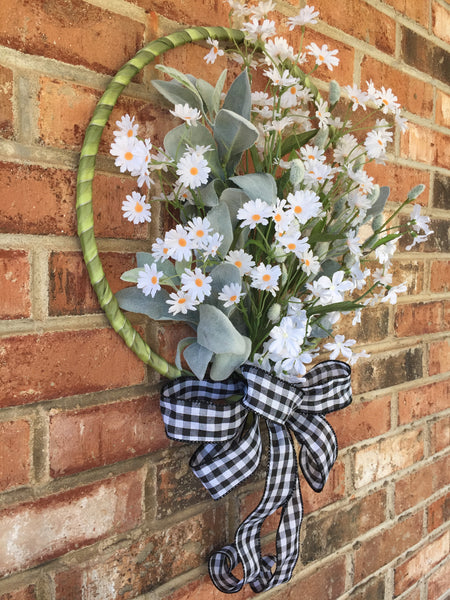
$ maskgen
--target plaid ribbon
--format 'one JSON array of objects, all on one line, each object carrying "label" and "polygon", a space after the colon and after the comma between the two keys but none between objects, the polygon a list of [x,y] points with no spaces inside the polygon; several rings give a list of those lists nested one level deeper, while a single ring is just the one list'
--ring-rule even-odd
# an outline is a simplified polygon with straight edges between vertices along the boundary
[{"label": "plaid ribbon", "polygon": [[[214,499],[221,498],[250,476],[258,466],[262,450],[259,419],[264,418],[269,433],[270,449],[268,469],[263,497],[257,507],[241,524],[237,530],[234,542],[213,553],[209,561],[209,572],[214,585],[223,593],[236,593],[248,582],[255,593],[265,591],[290,579],[299,555],[299,535],[303,512],[298,475],[298,467],[291,432],[301,445],[299,463],[305,478],[314,491],[321,492],[337,456],[337,442],[335,433],[323,415],[347,406],[351,401],[350,366],[338,361],[325,361],[315,366],[303,379],[302,384],[290,384],[255,366],[244,364],[241,368],[244,379],[221,382],[200,381],[194,378],[180,378],[163,386],[161,397],[161,410],[168,437],[175,440],[202,443],[191,458],[190,466]],[[260,533],[264,520],[278,509],[282,508],[276,539],[276,556],[262,556]],[[243,578],[239,580],[231,572],[241,562],[243,569]],[[238,401],[230,402],[232,396],[240,397]],[[249,413],[253,413],[253,419],[247,420]]]}]

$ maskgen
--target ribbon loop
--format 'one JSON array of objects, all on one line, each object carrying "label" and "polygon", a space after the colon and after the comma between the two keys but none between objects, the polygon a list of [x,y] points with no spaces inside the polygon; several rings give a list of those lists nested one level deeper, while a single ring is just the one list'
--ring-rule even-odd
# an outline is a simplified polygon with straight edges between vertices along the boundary
[{"label": "ribbon loop", "polygon": [[[162,390],[161,409],[168,437],[183,441],[198,441],[203,443],[192,456],[190,463],[192,470],[215,499],[221,498],[253,473],[260,461],[261,451],[260,417],[264,418],[269,433],[270,453],[265,489],[259,504],[237,529],[234,542],[211,555],[209,566],[211,579],[218,589],[226,593],[236,593],[248,582],[255,592],[265,591],[290,579],[299,555],[299,535],[303,512],[298,475],[297,461],[290,430],[302,446],[299,457],[300,466],[309,485],[316,491],[321,491],[337,456],[337,440],[334,432],[324,415],[348,405],[351,401],[350,366],[338,361],[325,361],[315,366],[305,377],[301,384],[289,384],[253,365],[243,365],[241,369],[244,379],[225,382],[199,381],[193,378],[183,378],[167,384]],[[278,509],[282,508],[276,539],[276,557],[262,555],[260,535],[263,522]],[[241,562],[243,569],[243,578],[239,581],[231,572]],[[255,414],[253,420],[248,424],[247,419],[250,412]]]}]

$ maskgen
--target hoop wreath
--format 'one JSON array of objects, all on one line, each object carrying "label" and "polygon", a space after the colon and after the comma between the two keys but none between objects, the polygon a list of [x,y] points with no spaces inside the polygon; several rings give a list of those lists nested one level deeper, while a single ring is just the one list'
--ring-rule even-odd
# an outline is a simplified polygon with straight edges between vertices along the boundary
[{"label": "hoop wreath", "polygon": [[121,310],[106,278],[98,251],[94,230],[93,195],[93,183],[96,159],[103,130],[120,95],[136,74],[166,51],[193,42],[203,41],[209,38],[221,41],[231,41],[238,44],[243,41],[244,35],[241,31],[223,27],[194,27],[170,34],[151,42],[144,47],[118,71],[107,87],[96,107],[87,129],[81,151],[77,177],[77,198],[76,205],[79,237],[88,274],[101,306],[114,330],[120,335],[130,349],[145,363],[167,378],[173,379],[182,375],[181,371],[154,352],[134,328]]}]

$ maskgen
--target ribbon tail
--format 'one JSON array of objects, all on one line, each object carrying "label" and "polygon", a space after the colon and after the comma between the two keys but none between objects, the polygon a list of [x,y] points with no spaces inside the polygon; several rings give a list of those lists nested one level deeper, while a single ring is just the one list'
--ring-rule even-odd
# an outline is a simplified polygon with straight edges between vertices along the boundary
[{"label": "ribbon tail", "polygon": [[[286,427],[268,421],[270,444],[269,465],[264,493],[259,505],[243,522],[237,530],[233,547],[243,568],[244,574],[243,579],[239,581],[231,573],[235,561],[230,560],[229,551],[223,549],[213,554],[210,560],[210,576],[217,588],[224,593],[233,593],[240,590],[245,583],[249,583],[255,592],[265,591],[278,584],[289,580],[299,555],[299,532],[302,515],[301,497],[299,491],[297,464],[292,439]],[[260,532],[263,522],[281,506],[283,510],[277,534],[277,557],[261,556]],[[275,561],[277,565],[273,575],[271,569]]]}]

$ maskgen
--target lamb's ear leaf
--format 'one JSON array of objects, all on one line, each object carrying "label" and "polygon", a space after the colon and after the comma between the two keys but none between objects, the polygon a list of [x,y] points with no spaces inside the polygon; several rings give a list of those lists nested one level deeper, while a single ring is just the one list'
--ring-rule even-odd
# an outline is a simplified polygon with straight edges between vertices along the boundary
[{"label": "lamb's ear leaf", "polygon": [[223,108],[238,114],[248,121],[250,121],[251,115],[251,108],[252,104],[251,97],[251,89],[247,70],[245,69],[232,83],[224,100]]},{"label": "lamb's ear leaf", "polygon": [[197,342],[216,354],[225,353],[242,354],[246,351],[246,342],[244,337],[237,330],[226,315],[219,309],[213,305],[203,304],[199,306],[200,321],[197,330]]},{"label": "lamb's ear leaf", "polygon": [[213,356],[213,352],[209,350],[195,341],[195,342],[186,347],[183,354],[186,361],[189,367],[196,377],[201,381],[204,377],[208,366]]},{"label": "lamb's ear leaf", "polygon": [[211,379],[215,381],[221,381],[230,377],[233,372],[247,360],[251,350],[251,340],[245,336],[244,338],[246,346],[244,352],[239,354],[229,353],[216,354],[213,360],[210,373]]}]

